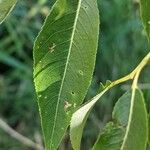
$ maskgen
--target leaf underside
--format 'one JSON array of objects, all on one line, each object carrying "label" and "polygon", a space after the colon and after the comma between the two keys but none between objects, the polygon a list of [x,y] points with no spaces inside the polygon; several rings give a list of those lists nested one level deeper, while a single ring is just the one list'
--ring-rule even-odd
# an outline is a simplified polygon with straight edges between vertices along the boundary
[{"label": "leaf underside", "polygon": [[98,12],[96,0],[57,0],[45,22],[45,23],[35,43],[34,50],[34,78],[35,86],[38,97],[38,101],[40,112],[42,125],[45,141],[45,145],[47,150],[56,150],[70,122],[71,116],[76,109],[82,102],[86,94],[88,88],[90,84],[94,68],[95,63],[96,51],[98,43],[99,23],[99,12]]},{"label": "leaf underside", "polygon": [[1,24],[11,11],[15,5],[17,1],[18,0],[0,0],[0,24]]},{"label": "leaf underside", "polygon": [[111,149],[118,150],[145,150],[146,148],[148,128],[147,114],[143,96],[140,90],[136,89],[135,91],[130,91],[124,94],[119,100],[116,104],[114,108],[113,115],[114,123],[108,123],[108,124],[100,135],[97,141],[94,146],[93,150],[98,150],[99,147],[102,150],[113,150]]},{"label": "leaf underside", "polygon": [[141,14],[144,26],[144,27],[146,31],[149,39],[150,41],[150,0],[140,0],[141,10]]},{"label": "leaf underside", "polygon": [[84,128],[88,117],[93,108],[98,100],[104,95],[107,90],[108,89],[104,89],[101,93],[97,95],[89,102],[84,105],[74,113],[71,119],[70,128],[70,137],[72,146],[74,149],[75,150],[80,150],[81,141]]}]

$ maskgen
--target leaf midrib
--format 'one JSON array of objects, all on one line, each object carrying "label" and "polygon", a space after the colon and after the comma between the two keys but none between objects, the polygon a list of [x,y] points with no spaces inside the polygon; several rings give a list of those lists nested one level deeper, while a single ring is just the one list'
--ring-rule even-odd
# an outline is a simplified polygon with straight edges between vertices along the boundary
[{"label": "leaf midrib", "polygon": [[128,123],[126,130],[125,136],[124,136],[122,145],[120,150],[124,150],[125,144],[128,137],[129,132],[132,119],[133,109],[134,105],[135,97],[136,88],[133,88],[132,91],[131,104],[130,108],[130,112],[129,116]]},{"label": "leaf midrib", "polygon": [[76,17],[75,17],[73,29],[71,37],[70,45],[69,49],[66,63],[64,72],[62,80],[61,85],[58,96],[58,99],[56,107],[55,115],[54,119],[54,123],[51,136],[51,144],[50,144],[52,147],[52,142],[55,130],[57,117],[58,116],[57,113],[58,115],[58,110],[60,99],[60,98],[62,91],[65,78],[65,77],[67,70],[70,57],[72,47],[73,43],[73,41],[74,37],[77,24],[79,14],[81,6],[81,4],[82,0],[79,0],[77,10]]},{"label": "leaf midrib", "polygon": [[[13,9],[17,2],[17,0],[15,0],[14,3],[6,13],[5,17],[4,17],[0,23],[0,24],[4,21],[6,17],[8,17],[9,14]],[[5,11],[4,10],[4,12],[5,12]]]}]

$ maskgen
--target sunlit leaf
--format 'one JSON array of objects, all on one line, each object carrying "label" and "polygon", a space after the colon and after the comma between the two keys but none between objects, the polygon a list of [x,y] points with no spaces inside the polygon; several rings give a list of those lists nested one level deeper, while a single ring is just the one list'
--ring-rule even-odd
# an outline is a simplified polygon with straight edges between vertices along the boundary
[{"label": "sunlit leaf", "polygon": [[76,109],[82,102],[86,94],[87,90],[90,85],[95,63],[96,52],[98,40],[99,26],[99,14],[96,0],[57,0],[50,13],[35,43],[34,50],[34,78],[36,90],[38,96],[38,100],[40,111],[41,118],[45,141],[46,149],[49,150],[56,150],[70,122],[72,114]]},{"label": "sunlit leaf", "polygon": [[15,5],[17,1],[18,0],[0,0],[0,25],[2,23],[7,16],[11,11]]}]

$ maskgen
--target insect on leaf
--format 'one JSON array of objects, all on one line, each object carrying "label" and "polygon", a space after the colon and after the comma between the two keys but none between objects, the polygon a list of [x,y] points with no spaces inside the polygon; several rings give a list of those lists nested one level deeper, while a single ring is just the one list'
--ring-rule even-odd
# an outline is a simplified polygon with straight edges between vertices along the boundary
[{"label": "insect on leaf", "polygon": [[96,53],[98,43],[99,25],[99,14],[96,0],[57,0],[52,8],[50,13],[47,18],[43,27],[35,43],[34,50],[34,79],[36,91],[38,96],[38,100],[41,118],[42,125],[45,141],[46,150],[56,150],[58,147],[70,122],[72,114],[82,102],[86,94],[88,88],[91,82],[92,77],[95,63]]}]

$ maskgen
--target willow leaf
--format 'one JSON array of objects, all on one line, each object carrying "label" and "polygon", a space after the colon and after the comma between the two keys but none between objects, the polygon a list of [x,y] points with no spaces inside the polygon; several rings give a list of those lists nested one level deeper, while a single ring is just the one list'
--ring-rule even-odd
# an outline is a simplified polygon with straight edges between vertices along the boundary
[{"label": "willow leaf", "polygon": [[113,112],[112,117],[115,121],[116,122],[122,126],[127,126],[129,117],[130,110],[131,98],[131,94],[132,94],[130,90],[128,91],[124,94],[124,95],[120,97],[118,101],[115,105]]},{"label": "willow leaf", "polygon": [[129,115],[128,123],[126,129],[125,138],[124,136],[123,142],[121,148],[121,150],[133,150],[135,149],[142,150],[146,149],[147,140],[148,134],[148,125],[147,112],[146,108],[145,103],[142,92],[138,89],[134,89],[132,90],[131,101]]},{"label": "willow leaf", "polygon": [[17,1],[18,0],[0,0],[0,25],[2,23],[7,16],[11,11],[15,5]]},{"label": "willow leaf", "polygon": [[85,126],[87,119],[92,109],[98,100],[104,95],[107,90],[108,89],[106,89],[101,92],[101,93],[94,97],[91,101],[84,105],[74,113],[71,120],[70,129],[70,137],[72,145],[72,146],[74,149],[75,150],[80,150],[81,138],[82,138],[83,130]]},{"label": "willow leaf", "polygon": [[82,102],[86,94],[88,88],[90,84],[94,68],[95,63],[96,51],[98,42],[99,24],[99,14],[96,0],[57,0],[52,9],[46,20],[44,25],[35,43],[34,50],[34,78],[36,91],[38,96],[38,100],[43,130],[45,141],[45,145],[47,150],[56,150],[70,122],[72,114],[76,109]]},{"label": "willow leaf", "polygon": [[140,90],[136,89],[135,89],[124,94],[115,105],[113,113],[114,124],[110,126],[109,124],[105,127],[103,131],[100,135],[95,144],[93,150],[97,150],[99,148],[102,150],[113,150],[111,149],[120,150],[145,150],[146,148],[148,128],[148,124],[147,115],[146,109],[143,96]]},{"label": "willow leaf", "polygon": [[144,26],[144,27],[146,31],[149,39],[150,41],[150,0],[140,0],[141,10],[141,14]]},{"label": "willow leaf", "polygon": [[120,150],[120,149],[123,139],[125,133],[125,129],[122,127],[118,125],[111,122],[106,125],[106,126],[100,134],[95,144],[94,145],[93,150]]}]

